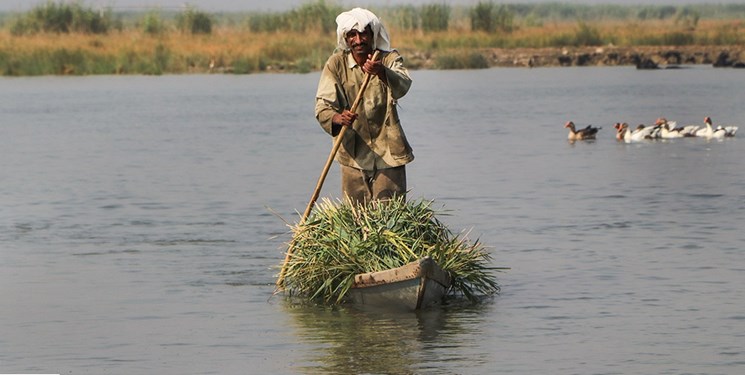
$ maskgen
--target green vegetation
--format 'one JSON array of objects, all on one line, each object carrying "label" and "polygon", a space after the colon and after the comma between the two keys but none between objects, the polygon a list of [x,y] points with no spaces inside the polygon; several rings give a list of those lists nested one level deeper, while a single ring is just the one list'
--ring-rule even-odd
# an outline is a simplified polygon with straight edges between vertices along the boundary
[{"label": "green vegetation", "polygon": [[142,31],[148,34],[153,35],[157,35],[161,34],[166,31],[166,26],[160,15],[157,12],[151,11],[146,13],[141,23]]},{"label": "green vegetation", "polygon": [[471,12],[471,29],[475,31],[482,31],[492,33],[498,31],[508,32],[512,31],[513,25],[514,13],[510,10],[508,6],[504,5],[497,6],[491,2],[479,2]]},{"label": "green vegetation", "polygon": [[73,32],[102,34],[107,32],[111,26],[110,12],[97,12],[90,8],[85,8],[78,3],[56,3],[52,1],[48,1],[47,3],[37,6],[26,14],[15,21],[11,27],[11,33],[14,35],[21,35],[41,32],[52,33],[68,33]]},{"label": "green vegetation", "polygon": [[320,0],[314,3],[306,3],[298,8],[287,12],[277,13],[250,13],[246,19],[248,28],[254,32],[288,32],[288,31],[301,33],[311,31],[320,31],[326,33],[335,32],[335,20],[337,15],[345,10],[341,6],[327,4],[325,0]]},{"label": "green vegetation", "polygon": [[184,32],[195,34],[210,34],[212,31],[212,26],[213,22],[211,16],[192,7],[186,7],[188,8],[177,17],[177,22],[178,28]]},{"label": "green vegetation", "polygon": [[158,44],[148,54],[140,53],[124,52],[120,54],[111,56],[98,54],[81,49],[51,48],[33,51],[23,59],[18,59],[4,51],[0,51],[0,71],[9,76],[30,76],[54,74],[61,75],[102,74],[135,74],[158,75],[165,73],[171,68],[171,53],[164,45]]},{"label": "green vegetation", "polygon": [[365,205],[356,205],[346,201],[337,203],[327,200],[320,203],[303,225],[294,226],[292,244],[294,251],[286,267],[285,282],[288,290],[299,296],[341,304],[352,285],[356,274],[379,271],[399,267],[428,255],[453,277],[452,293],[461,294],[473,301],[484,295],[489,295],[499,291],[498,285],[486,265],[491,256],[478,241],[471,243],[447,229],[435,216],[431,201],[408,202],[401,197],[385,202],[375,202]]},{"label": "green vegetation", "polygon": [[603,40],[600,33],[598,29],[591,26],[583,22],[579,22],[577,28],[574,39],[571,43],[576,46],[597,46],[603,44]]},{"label": "green vegetation", "polygon": [[450,7],[444,4],[432,4],[430,5],[423,5],[419,13],[421,17],[420,22],[422,30],[427,32],[436,31],[444,31],[448,29],[451,9]]},{"label": "green vegetation", "polygon": [[[206,13],[191,6],[179,11],[152,9],[139,12],[117,12],[112,8],[89,8],[83,2],[44,1],[27,12],[0,14],[0,75],[74,74],[150,74],[199,72],[248,73],[275,71],[307,72],[320,69],[328,56],[335,48],[335,17],[344,10],[338,2],[330,0],[314,0],[287,12]],[[481,0],[473,6],[452,6],[433,0],[431,4],[381,7],[370,9],[382,18],[389,30],[393,45],[407,57],[411,68],[467,69],[489,67],[486,56],[490,49],[551,48],[598,46],[637,47],[643,46],[745,46],[745,4],[683,5],[587,5],[552,2],[533,4],[507,4]]]},{"label": "green vegetation", "polygon": [[484,69],[489,67],[489,63],[483,55],[475,52],[463,51],[464,52],[446,53],[437,56],[435,66],[439,69],[447,70],[448,69]]}]

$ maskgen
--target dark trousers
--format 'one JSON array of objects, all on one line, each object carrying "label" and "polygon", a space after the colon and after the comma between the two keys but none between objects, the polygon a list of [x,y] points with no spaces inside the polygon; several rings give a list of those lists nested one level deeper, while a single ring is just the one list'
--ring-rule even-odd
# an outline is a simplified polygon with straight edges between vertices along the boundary
[{"label": "dark trousers", "polygon": [[394,196],[403,196],[406,192],[406,177],[405,166],[370,171],[360,170],[352,167],[341,165],[342,192],[351,199],[352,202],[357,203],[368,202],[372,200],[383,200],[392,198]]}]

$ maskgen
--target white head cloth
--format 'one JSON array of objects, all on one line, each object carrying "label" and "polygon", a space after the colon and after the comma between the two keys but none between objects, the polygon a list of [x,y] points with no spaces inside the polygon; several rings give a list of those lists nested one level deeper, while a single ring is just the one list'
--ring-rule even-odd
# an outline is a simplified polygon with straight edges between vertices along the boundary
[{"label": "white head cloth", "polygon": [[360,32],[364,31],[365,27],[369,25],[373,32],[373,49],[379,49],[385,51],[391,50],[389,37],[385,28],[377,16],[368,10],[361,8],[355,8],[351,10],[340,14],[336,17],[337,31],[338,47],[342,49],[349,49],[345,37],[348,32],[354,29]]}]

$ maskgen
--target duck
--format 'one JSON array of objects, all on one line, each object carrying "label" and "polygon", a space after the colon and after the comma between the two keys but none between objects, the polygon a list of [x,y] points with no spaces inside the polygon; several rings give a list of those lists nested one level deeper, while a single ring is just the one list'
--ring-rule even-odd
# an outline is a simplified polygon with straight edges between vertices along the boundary
[{"label": "duck", "polygon": [[[723,130],[723,137],[734,137],[739,127],[737,126],[725,126],[719,125],[713,130],[715,134],[718,132],[722,132]],[[707,116],[705,120],[706,121],[707,118],[709,122],[711,125],[712,121],[711,118]]]},{"label": "duck", "polygon": [[734,137],[738,129],[738,126],[723,126],[719,125],[714,131],[723,130],[725,131],[724,136],[725,137]]},{"label": "duck", "polygon": [[639,124],[634,130],[631,130],[628,123],[624,122],[625,123],[617,123],[613,126],[617,129],[616,139],[621,140],[627,143],[638,142],[654,138],[653,135],[656,129],[655,127],[648,127],[643,124]]},{"label": "duck", "polygon": [[683,136],[677,128],[670,129],[670,123],[663,117],[656,119],[655,125],[660,127],[660,137],[664,139],[682,138]]},{"label": "duck", "polygon": [[623,141],[627,143],[631,143],[631,132],[629,131],[628,124],[624,122],[625,123],[616,123],[613,128],[616,128],[616,139],[619,141]]},{"label": "duck", "polygon": [[613,125],[616,130],[615,138],[619,141],[623,141],[625,140],[625,136],[627,132],[627,127],[622,126],[622,124],[617,122]]},{"label": "duck", "polygon": [[699,137],[712,138],[721,139],[719,138],[724,138],[727,132],[724,128],[719,127],[716,129],[713,128],[711,119],[708,115],[704,119],[704,127],[696,131],[695,135]]},{"label": "duck", "polygon": [[677,122],[673,121],[668,121],[665,117],[661,117],[656,120],[655,125],[660,127],[660,138],[666,139],[686,137],[693,137],[695,132],[701,126],[695,125],[689,125],[682,127],[676,127]]},{"label": "duck", "polygon": [[577,140],[581,140],[596,139],[597,132],[602,128],[600,127],[593,127],[591,124],[586,127],[578,130],[576,130],[575,125],[572,121],[568,121],[564,127],[569,129],[568,140],[572,141]]},{"label": "duck", "polygon": [[643,124],[639,124],[630,134],[631,139],[636,142],[644,140],[654,139],[659,137],[659,127],[650,127]]}]

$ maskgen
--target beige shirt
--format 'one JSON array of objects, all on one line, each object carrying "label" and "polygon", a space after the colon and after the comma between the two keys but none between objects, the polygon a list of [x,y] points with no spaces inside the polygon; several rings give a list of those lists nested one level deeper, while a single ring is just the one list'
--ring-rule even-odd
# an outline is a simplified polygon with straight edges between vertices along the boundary
[{"label": "beige shirt", "polygon": [[[346,131],[336,158],[340,164],[364,170],[386,169],[410,163],[415,158],[401,126],[396,108],[396,102],[408,92],[412,81],[407,69],[403,66],[403,59],[397,51],[383,52],[382,60],[386,69],[387,83],[375,76],[372,77],[356,110],[359,115],[352,128]],[[364,80],[365,74],[356,62],[349,51],[338,51],[329,58],[322,71],[316,96],[315,114],[322,128],[335,138],[339,131],[338,126],[331,124],[334,114],[341,113],[343,109],[350,109]]]}]

